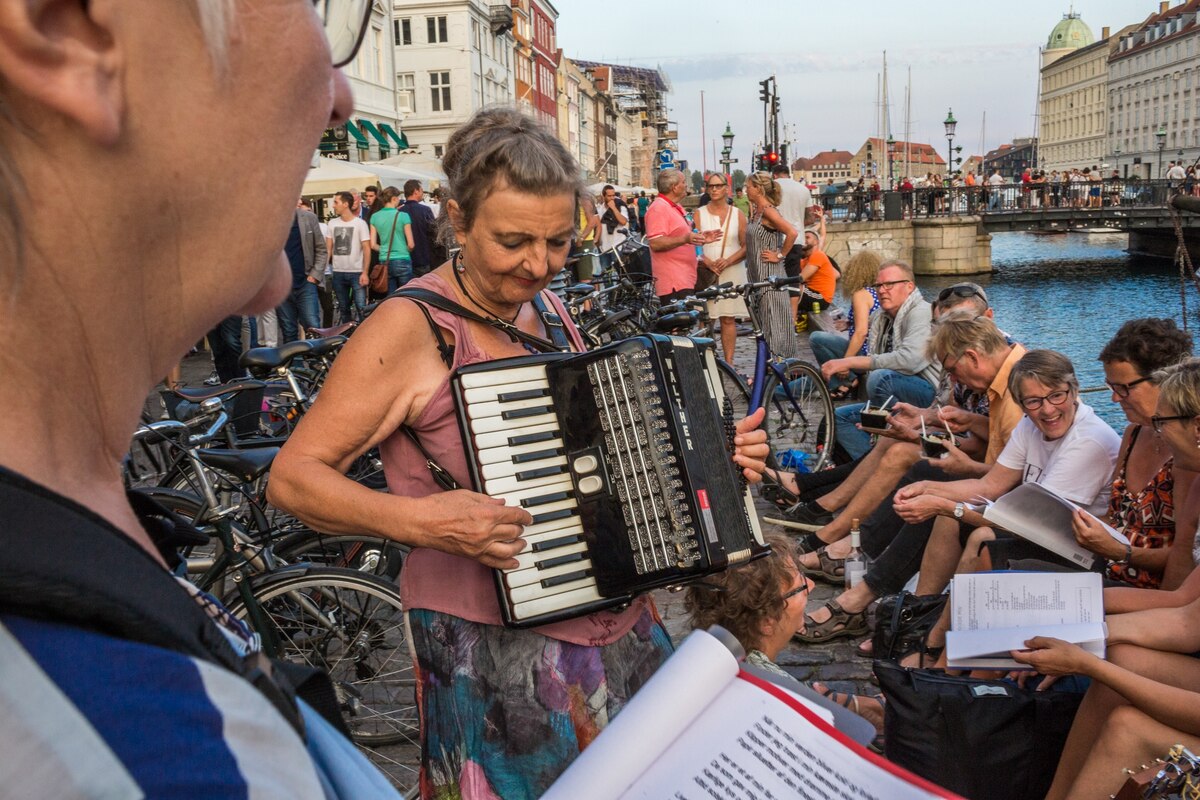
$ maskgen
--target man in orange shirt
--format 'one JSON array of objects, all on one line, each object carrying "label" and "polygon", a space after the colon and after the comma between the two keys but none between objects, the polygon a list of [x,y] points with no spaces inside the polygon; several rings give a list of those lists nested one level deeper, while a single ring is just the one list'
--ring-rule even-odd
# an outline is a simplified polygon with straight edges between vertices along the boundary
[{"label": "man in orange shirt", "polygon": [[812,311],[815,303],[818,307],[818,311],[826,309],[832,302],[839,273],[827,255],[819,247],[819,237],[816,226],[811,226],[805,229],[805,243],[800,252],[800,275],[804,282],[801,292],[800,307],[802,312],[807,313]]}]

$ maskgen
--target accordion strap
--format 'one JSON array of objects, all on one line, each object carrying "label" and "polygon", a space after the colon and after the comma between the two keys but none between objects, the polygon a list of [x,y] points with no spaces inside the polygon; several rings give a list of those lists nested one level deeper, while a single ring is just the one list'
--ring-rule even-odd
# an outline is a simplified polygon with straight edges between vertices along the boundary
[{"label": "accordion strap", "polygon": [[529,346],[541,352],[559,352],[570,349],[570,343],[566,336],[562,320],[558,315],[550,312],[540,294],[534,297],[534,305],[550,334],[553,341],[522,331],[514,325],[495,318],[485,317],[470,310],[458,303],[430,290],[418,288],[403,288],[393,293],[390,297],[402,297],[431,306],[471,321],[487,325],[503,332],[513,340]]}]

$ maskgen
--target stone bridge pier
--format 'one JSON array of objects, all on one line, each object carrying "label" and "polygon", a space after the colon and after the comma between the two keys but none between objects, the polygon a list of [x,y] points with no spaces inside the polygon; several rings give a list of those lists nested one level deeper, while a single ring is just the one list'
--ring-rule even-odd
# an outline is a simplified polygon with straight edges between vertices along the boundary
[{"label": "stone bridge pier", "polygon": [[960,216],[896,221],[850,222],[833,221],[827,224],[826,250],[843,268],[857,252],[864,249],[876,250],[884,259],[898,259],[911,264],[916,275],[967,275],[991,272],[991,235],[985,231],[978,216]]}]

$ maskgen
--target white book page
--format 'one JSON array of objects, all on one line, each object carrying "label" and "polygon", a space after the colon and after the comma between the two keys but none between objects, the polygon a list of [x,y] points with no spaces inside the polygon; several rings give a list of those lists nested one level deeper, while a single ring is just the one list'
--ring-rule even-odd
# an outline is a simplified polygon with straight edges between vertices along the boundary
[{"label": "white book page", "polygon": [[[919,798],[954,797],[855,745],[816,717],[788,703],[789,695],[768,684],[755,684],[752,678],[734,680],[691,726],[667,748],[621,797],[625,800],[710,800],[715,797],[730,800],[755,800],[774,798],[913,800]],[[595,793],[579,797],[599,798]]]},{"label": "white book page", "polygon": [[1040,573],[996,572],[954,576],[951,585],[951,631],[1008,628],[1026,628],[1036,625],[1063,625],[1103,621],[1102,577],[1097,573]]},{"label": "white book page", "polygon": [[581,754],[543,796],[544,800],[567,800],[616,798],[660,756],[663,748],[680,736],[737,675],[739,667],[735,656],[721,641],[702,631],[694,631],[592,743]]},{"label": "white book page", "polygon": [[953,660],[998,655],[1006,656],[1010,651],[1027,649],[1025,643],[1028,639],[1038,636],[1054,637],[1075,644],[1094,642],[1103,643],[1106,637],[1106,626],[1102,621],[1067,625],[1035,625],[1017,629],[1013,628],[958,631],[946,632],[947,657]]}]

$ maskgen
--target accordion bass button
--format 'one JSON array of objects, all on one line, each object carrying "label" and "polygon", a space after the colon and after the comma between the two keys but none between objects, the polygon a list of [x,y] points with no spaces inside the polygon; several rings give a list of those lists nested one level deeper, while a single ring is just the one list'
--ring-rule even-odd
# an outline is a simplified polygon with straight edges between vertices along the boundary
[{"label": "accordion bass button", "polygon": [[593,475],[589,475],[578,481],[578,491],[583,494],[593,494],[599,491],[603,488],[603,481],[599,476]]},{"label": "accordion bass button", "polygon": [[577,459],[572,464],[572,470],[578,474],[584,474],[594,472],[598,466],[598,459],[593,455],[584,455]]}]

